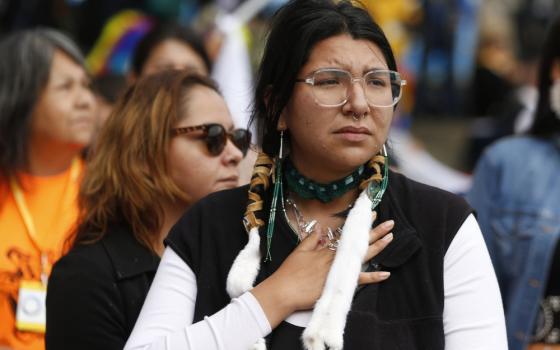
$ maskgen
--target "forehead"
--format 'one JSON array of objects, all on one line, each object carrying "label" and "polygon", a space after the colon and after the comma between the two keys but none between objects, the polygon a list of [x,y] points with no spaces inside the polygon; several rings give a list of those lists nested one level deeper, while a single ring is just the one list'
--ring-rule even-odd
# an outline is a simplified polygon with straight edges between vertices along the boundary
[{"label": "forehead", "polygon": [[176,62],[196,64],[203,64],[203,60],[195,50],[188,44],[177,39],[166,39],[155,47],[151,53],[149,58],[154,61],[163,62]]},{"label": "forehead", "polygon": [[50,77],[53,78],[58,78],[75,77],[79,78],[87,76],[85,69],[81,65],[76,62],[69,56],[60,50],[56,49],[54,52],[51,66]]},{"label": "forehead", "polygon": [[218,123],[223,125],[227,128],[230,128],[233,124],[231,116],[224,99],[216,91],[204,86],[195,86],[188,90],[185,100],[183,98],[184,108],[184,113],[179,123],[183,126],[197,125],[207,123]]},{"label": "forehead", "polygon": [[374,43],[365,39],[355,39],[347,34],[341,34],[323,40],[317,43],[311,50],[308,61],[302,68],[302,73],[307,73],[320,68],[341,68],[349,71],[355,74],[361,74],[374,69],[388,69],[388,65],[380,48]]},{"label": "forehead", "polygon": [[188,44],[177,39],[170,38],[165,40],[160,43],[153,49],[148,58],[143,69],[144,72],[147,66],[160,65],[178,65],[185,69],[193,69],[198,71],[204,75],[208,74],[203,58]]}]

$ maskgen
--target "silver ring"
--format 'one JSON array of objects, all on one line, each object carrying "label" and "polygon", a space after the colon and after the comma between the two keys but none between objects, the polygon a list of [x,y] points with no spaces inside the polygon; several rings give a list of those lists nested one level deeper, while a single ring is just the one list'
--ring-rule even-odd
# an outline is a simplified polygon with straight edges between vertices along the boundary
[{"label": "silver ring", "polygon": [[315,225],[317,224],[317,220],[313,220],[307,224],[303,229],[304,231],[307,235],[311,234],[314,230]]},{"label": "silver ring", "polygon": [[329,241],[328,245],[327,243],[327,248],[332,251],[336,251],[338,247],[339,243],[339,240],[334,240],[336,241]]}]

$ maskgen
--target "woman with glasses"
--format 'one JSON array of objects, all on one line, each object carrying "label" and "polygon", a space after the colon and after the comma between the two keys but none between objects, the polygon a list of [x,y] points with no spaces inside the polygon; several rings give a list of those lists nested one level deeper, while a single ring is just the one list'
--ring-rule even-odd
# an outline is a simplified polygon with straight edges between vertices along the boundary
[{"label": "woman with glasses", "polygon": [[126,349],[271,349],[474,350],[503,350],[507,347],[500,295],[490,259],[471,209],[460,197],[412,181],[390,170],[385,145],[394,111],[405,83],[397,70],[390,44],[367,12],[349,1],[313,0],[291,0],[274,17],[258,76],[253,113],[261,148],[250,185],[210,195],[189,209],[170,232],[162,261]]},{"label": "woman with glasses", "polygon": [[79,194],[80,219],[71,243],[71,250],[53,268],[47,296],[47,315],[46,348],[51,349],[122,349],[133,327],[151,283],[163,251],[163,240],[172,225],[193,203],[212,192],[236,187],[238,180],[238,164],[248,149],[251,137],[246,129],[234,129],[230,114],[214,83],[206,78],[179,71],[167,71],[142,78],[124,94],[102,130],[86,171]]}]

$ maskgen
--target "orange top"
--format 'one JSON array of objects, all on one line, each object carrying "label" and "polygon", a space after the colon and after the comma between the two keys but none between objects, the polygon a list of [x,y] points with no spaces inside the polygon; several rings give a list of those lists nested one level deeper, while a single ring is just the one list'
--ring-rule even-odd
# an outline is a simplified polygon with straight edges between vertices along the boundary
[{"label": "orange top", "polygon": [[6,346],[15,350],[32,349],[44,349],[44,334],[18,331],[15,327],[15,318],[20,280],[40,280],[42,268],[41,253],[46,254],[48,261],[45,272],[49,274],[53,263],[61,256],[64,242],[77,219],[78,209],[76,200],[79,188],[79,182],[84,168],[82,160],[78,160],[76,164],[63,173],[52,176],[40,177],[22,174],[20,178],[24,201],[36,232],[34,242],[19,208],[9,184],[0,183],[0,347]]}]

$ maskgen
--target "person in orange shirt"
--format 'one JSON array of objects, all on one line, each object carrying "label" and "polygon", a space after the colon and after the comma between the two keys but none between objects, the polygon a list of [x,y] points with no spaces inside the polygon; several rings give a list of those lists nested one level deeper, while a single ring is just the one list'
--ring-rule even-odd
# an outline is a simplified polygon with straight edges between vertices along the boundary
[{"label": "person in orange shirt", "polygon": [[0,41],[0,330],[0,348],[18,349],[44,349],[45,305],[46,283],[52,265],[61,255],[64,242],[77,219],[78,213],[76,199],[83,167],[81,154],[92,139],[97,122],[95,100],[89,86],[89,80],[79,48],[63,34],[51,29],[39,28],[14,33]]}]

